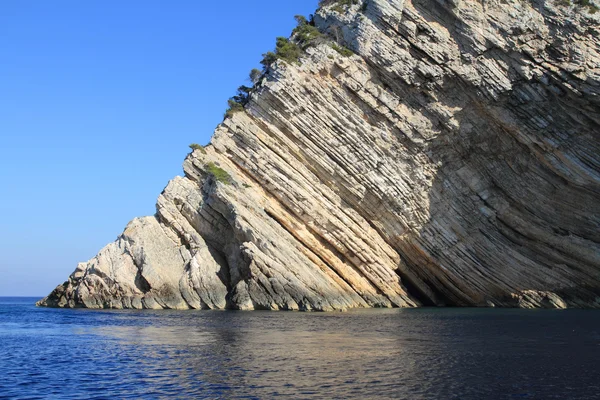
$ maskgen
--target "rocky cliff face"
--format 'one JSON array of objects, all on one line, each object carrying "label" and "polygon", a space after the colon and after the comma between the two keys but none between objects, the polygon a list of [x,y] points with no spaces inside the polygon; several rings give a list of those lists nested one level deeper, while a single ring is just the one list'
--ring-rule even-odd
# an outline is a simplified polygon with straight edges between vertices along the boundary
[{"label": "rocky cliff face", "polygon": [[184,163],[185,176],[172,179],[158,199],[156,216],[133,219],[120,237],[91,260],[80,264],[68,280],[38,304],[46,306],[105,308],[161,308],[331,310],[359,307],[413,307],[423,305],[548,307],[600,307],[600,15],[590,7],[549,0],[368,0],[331,2],[316,12],[315,23],[319,30],[356,53],[345,57],[325,42],[309,48],[299,64],[277,61],[259,83],[244,111],[233,114],[218,127],[209,146],[189,154]]}]

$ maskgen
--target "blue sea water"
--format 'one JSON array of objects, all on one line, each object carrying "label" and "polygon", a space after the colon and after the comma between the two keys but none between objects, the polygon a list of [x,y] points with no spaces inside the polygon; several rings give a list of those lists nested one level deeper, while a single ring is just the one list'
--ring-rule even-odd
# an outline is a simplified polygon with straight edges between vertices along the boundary
[{"label": "blue sea water", "polygon": [[460,399],[600,399],[600,312],[588,310],[432,309],[361,310],[342,313],[194,311],[129,311],[71,310],[36,308],[34,298],[0,298],[0,398],[46,399],[169,398],[344,398]]}]

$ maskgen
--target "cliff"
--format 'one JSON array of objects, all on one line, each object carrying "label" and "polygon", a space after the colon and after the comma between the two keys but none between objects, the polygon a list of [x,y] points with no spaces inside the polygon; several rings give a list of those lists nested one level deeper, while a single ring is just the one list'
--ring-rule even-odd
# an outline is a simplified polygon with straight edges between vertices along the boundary
[{"label": "cliff", "polygon": [[357,307],[412,307],[424,305],[536,307],[600,307],[600,15],[593,6],[541,0],[346,0],[325,2],[313,19],[322,36],[305,49],[298,63],[280,59],[266,69],[241,112],[232,112],[217,128],[210,144],[189,154],[184,163],[185,176],[171,180],[158,199],[156,216],[133,219],[114,243],[107,245],[92,260],[80,264],[68,280],[37,304],[56,307],[333,310]]}]

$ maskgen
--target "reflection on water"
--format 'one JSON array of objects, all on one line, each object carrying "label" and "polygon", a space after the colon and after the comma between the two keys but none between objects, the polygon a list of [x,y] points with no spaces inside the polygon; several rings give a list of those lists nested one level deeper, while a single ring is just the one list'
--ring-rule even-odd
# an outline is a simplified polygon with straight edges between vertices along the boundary
[{"label": "reflection on water", "polygon": [[29,302],[0,300],[0,374],[8,378],[0,381],[0,396],[94,398],[113,396],[120,398],[200,397],[221,398],[268,398],[278,395],[301,398],[483,399],[488,398],[582,399],[599,398],[600,313],[596,311],[541,311],[458,309],[366,310],[343,313],[164,311],[107,311],[35,309]]}]

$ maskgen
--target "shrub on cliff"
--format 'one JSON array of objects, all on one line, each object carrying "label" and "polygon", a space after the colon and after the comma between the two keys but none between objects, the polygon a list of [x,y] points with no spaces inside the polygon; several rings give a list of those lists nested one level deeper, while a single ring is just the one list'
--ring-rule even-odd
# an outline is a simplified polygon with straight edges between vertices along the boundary
[{"label": "shrub on cliff", "polygon": [[269,51],[269,52],[263,54],[263,58],[260,62],[263,66],[263,68],[267,68],[276,61],[278,57],[277,56],[274,52]]},{"label": "shrub on cliff", "polygon": [[296,44],[292,42],[288,39],[284,37],[277,37],[276,42],[276,47],[275,52],[268,52],[263,55],[263,59],[260,63],[262,64],[264,68],[267,68],[278,59],[281,59],[287,62],[291,63],[298,62],[299,58],[301,54],[301,48]]},{"label": "shrub on cliff", "polygon": [[206,170],[209,174],[213,176],[216,181],[226,184],[231,184],[232,182],[232,178],[229,173],[228,173],[224,170],[212,162],[209,162],[209,163],[205,165]]},{"label": "shrub on cliff", "polygon": [[303,51],[316,39],[322,36],[318,29],[314,26],[314,21],[312,16],[308,19],[301,15],[295,15],[297,25],[292,32],[292,40],[284,37],[277,37],[275,51],[270,51],[263,54],[263,58],[260,63],[263,65],[263,71],[279,59],[281,59],[289,63],[293,63],[298,62]]},{"label": "shrub on cliff", "polygon": [[295,15],[294,18],[299,26],[308,24],[308,21],[305,16],[301,15]]},{"label": "shrub on cliff", "polygon": [[349,57],[355,54],[354,53],[349,49],[343,46],[338,45],[334,43],[330,46],[340,54],[345,57]]},{"label": "shrub on cliff", "polygon": [[228,101],[228,108],[225,113],[224,117],[228,117],[232,115],[236,112],[244,111],[244,106],[248,103],[249,99],[250,91],[251,93],[252,88],[243,85],[237,88],[237,94],[231,97]]},{"label": "shrub on cliff", "polygon": [[[590,0],[575,0],[573,4],[580,7],[587,7],[589,13],[594,14],[599,11],[600,11],[599,7],[593,4],[592,4]],[[571,6],[571,0],[557,0],[559,1],[557,2],[563,6],[567,7]]]},{"label": "shrub on cliff", "polygon": [[322,35],[318,29],[308,21],[303,15],[298,15],[294,17],[298,23],[297,27],[291,32],[293,36],[300,46],[304,49],[311,45],[314,40],[318,38]]},{"label": "shrub on cliff", "polygon": [[276,37],[276,49],[275,53],[279,59],[282,59],[290,63],[298,62],[302,52],[299,46],[295,43],[291,42],[288,38],[282,37]]},{"label": "shrub on cliff", "polygon": [[319,2],[319,6],[320,8],[326,6],[334,4],[333,5],[332,10],[337,12],[340,13],[344,13],[347,7],[360,3],[360,0],[320,0]]},{"label": "shrub on cliff", "polygon": [[263,73],[264,72],[256,68],[255,68],[253,69],[252,69],[249,75],[249,77],[251,81],[253,84],[257,84],[261,77]]},{"label": "shrub on cliff", "polygon": [[201,153],[206,154],[206,151],[203,146],[196,143],[193,143],[189,145],[190,149],[192,149],[192,151],[197,150],[201,151]]},{"label": "shrub on cliff", "polygon": [[268,52],[263,55],[263,60],[260,61],[264,68],[268,68],[272,64],[279,59],[281,59],[289,63],[297,63],[302,55],[302,50],[306,48],[310,43],[310,41],[321,35],[319,31],[316,28],[309,25],[305,25],[297,31],[298,37],[297,39],[299,44],[297,44],[284,37],[278,37],[276,40],[276,47],[275,52]]},{"label": "shrub on cliff", "polygon": [[224,118],[229,117],[231,117],[234,113],[243,111],[244,109],[243,105],[237,103],[231,99],[229,99],[228,102],[228,107],[224,114]]},{"label": "shrub on cliff", "polygon": [[592,14],[593,14],[599,11],[599,9],[596,5],[592,4],[590,0],[576,0],[575,3],[580,6],[585,7],[587,7],[589,12]]},{"label": "shrub on cliff", "polygon": [[244,85],[240,85],[237,90],[237,94],[230,98],[232,100],[237,103],[242,105],[246,105],[248,103],[249,99],[249,95],[252,89],[252,88],[249,87]]}]

